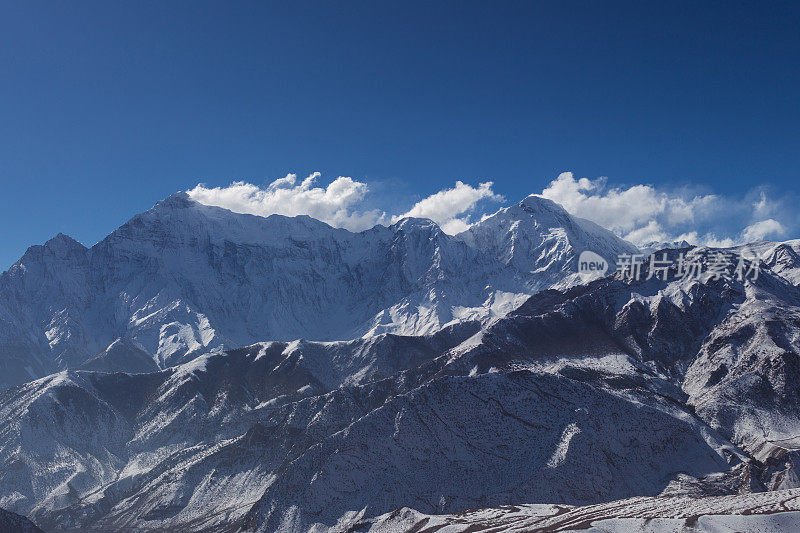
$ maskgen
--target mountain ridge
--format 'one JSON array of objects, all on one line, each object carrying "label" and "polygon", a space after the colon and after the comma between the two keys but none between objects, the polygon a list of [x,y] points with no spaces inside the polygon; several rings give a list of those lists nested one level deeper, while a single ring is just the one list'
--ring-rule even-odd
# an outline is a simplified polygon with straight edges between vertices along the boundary
[{"label": "mountain ridge", "polygon": [[[123,224],[94,246],[88,248],[61,233],[41,246],[33,246],[7,271],[0,275],[0,367],[7,368],[1,386],[8,386],[67,368],[76,368],[120,340],[149,355],[160,368],[178,364],[208,350],[233,348],[264,340],[342,340],[385,333],[428,334],[457,321],[488,320],[503,315],[537,290],[582,282],[572,263],[582,248],[596,244],[609,261],[634,248],[607,231],[571,216],[548,200],[531,197],[480,222],[463,235],[449,236],[430,220],[409,218],[356,233],[334,228],[310,217],[255,216],[201,204],[178,192]],[[502,247],[508,247],[512,255],[506,258]]]},{"label": "mountain ridge", "polygon": [[[619,271],[594,280],[577,274],[575,260],[584,247],[627,253],[635,248],[535,195],[489,216],[463,234],[448,236],[432,221],[410,218],[355,234],[308,218],[242,216],[175,195],[132,219],[90,249],[61,234],[31,250],[0,278],[0,366],[16,357],[22,377],[0,393],[0,507],[24,514],[49,531],[96,530],[299,532],[393,527],[397,508],[411,528],[424,521],[452,520],[452,513],[480,507],[506,521],[497,506],[526,504],[521,523],[556,520],[535,510],[592,505],[614,510],[613,499],[643,497],[647,508],[660,509],[665,498],[767,493],[800,487],[800,423],[798,375],[800,368],[800,241],[758,242],[726,250],[698,247],[660,250],[672,266],[654,277],[654,257],[644,258],[638,278]],[[682,276],[679,261],[697,262],[707,271],[721,253],[738,254],[759,276]],[[315,340],[327,327],[354,335],[346,340]],[[567,516],[586,517],[582,507]],[[746,498],[725,505],[750,505]]]},{"label": "mountain ridge", "polygon": [[[488,323],[456,324],[432,336],[406,337],[389,334],[343,342],[265,342],[225,352],[208,353],[175,367],[144,374],[68,370],[0,393],[0,506],[28,515],[46,529],[112,530],[126,528],[183,531],[301,531],[355,527],[413,502],[421,514],[446,514],[469,508],[513,504],[587,505],[634,496],[756,493],[800,487],[794,472],[800,444],[778,439],[798,420],[791,364],[772,364],[797,357],[799,349],[788,329],[752,327],[759,314],[774,313],[768,321],[796,329],[800,290],[765,265],[758,279],[626,279],[621,273],[568,289],[539,291],[514,312]],[[720,339],[740,339],[740,356],[718,349]],[[688,253],[710,262],[716,251],[696,248]],[[725,410],[730,395],[743,399],[737,412]],[[758,413],[773,413],[758,426],[748,422]],[[721,362],[731,365],[724,374],[717,371]]]}]

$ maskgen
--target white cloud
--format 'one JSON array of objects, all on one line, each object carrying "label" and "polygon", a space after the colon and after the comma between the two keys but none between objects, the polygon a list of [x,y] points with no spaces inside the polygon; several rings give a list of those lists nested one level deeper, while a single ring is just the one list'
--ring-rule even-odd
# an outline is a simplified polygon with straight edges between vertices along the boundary
[{"label": "white cloud", "polygon": [[679,222],[692,222],[706,209],[712,208],[719,198],[714,195],[697,195],[687,198],[679,196],[672,196],[649,185],[636,185],[626,188],[607,188],[606,178],[591,180],[584,178],[576,180],[571,172],[563,172],[540,193],[545,197],[559,203],[569,212],[588,219],[634,240],[651,237],[666,236],[661,226],[671,226]]},{"label": "white cloud", "polygon": [[767,219],[755,223],[748,226],[743,230],[742,235],[744,241],[749,242],[766,239],[768,236],[777,237],[781,237],[785,233],[786,229],[781,223],[774,219]]},{"label": "white cloud", "polygon": [[349,177],[338,177],[326,187],[314,186],[321,173],[315,172],[296,185],[297,175],[291,174],[269,183],[265,189],[242,181],[232,183],[226,187],[208,188],[201,184],[187,192],[191,198],[201,203],[225,208],[235,212],[266,216],[273,214],[292,216],[304,214],[325,222],[333,226],[355,231],[367,229],[383,221],[385,214],[377,210],[358,211],[357,208],[368,192],[367,184],[353,180]]},{"label": "white cloud", "polygon": [[632,242],[643,244],[655,242],[664,242],[669,240],[669,236],[664,231],[660,224],[654,220],[650,220],[647,225],[633,230],[626,235],[626,239]]},{"label": "white cloud", "polygon": [[492,191],[493,182],[480,183],[477,189],[460,181],[456,181],[455,188],[442,190],[419,201],[408,211],[401,215],[397,215],[392,218],[393,222],[405,217],[428,218],[437,223],[446,234],[456,234],[467,229],[470,225],[470,216],[479,202],[486,199],[497,201],[504,201],[503,197]]},{"label": "white cloud", "polygon": [[[770,195],[762,186],[740,197],[697,193],[686,189],[668,190],[643,183],[622,187],[609,186],[606,178],[576,179],[571,172],[563,172],[542,191],[540,195],[561,204],[569,213],[592,220],[638,245],[654,242],[685,240],[693,244],[722,247],[769,238],[777,239],[800,231],[800,219],[795,208],[796,198],[788,191]],[[467,229],[473,221],[480,219],[488,202],[502,202],[505,198],[494,192],[491,180],[473,187],[458,180],[452,188],[444,189],[420,200],[403,214],[389,216],[383,209],[374,209],[376,199],[370,195],[367,183],[340,176],[326,186],[318,185],[320,174],[315,172],[300,182],[293,173],[260,187],[240,180],[225,187],[210,188],[200,184],[187,193],[196,201],[229,209],[236,212],[267,216],[274,214],[293,216],[305,214],[336,227],[359,231],[407,217],[430,218],[449,234],[456,234]],[[382,208],[392,214],[398,211],[385,204]]]},{"label": "white cloud", "polygon": [[[368,185],[348,177],[338,177],[326,187],[316,186],[320,173],[316,171],[297,185],[297,177],[294,173],[275,180],[263,187],[242,181],[235,182],[228,186],[209,188],[201,184],[186,192],[193,199],[201,203],[225,208],[235,212],[266,216],[277,214],[291,216],[305,214],[334,226],[354,231],[368,229],[377,224],[386,223],[389,217],[378,209],[363,209],[365,198],[369,190]],[[391,217],[392,223],[404,217],[428,218],[434,221],[448,234],[455,234],[468,228],[470,224],[470,218],[477,204],[483,200],[504,201],[503,197],[492,191],[492,182],[481,183],[475,188],[458,180],[453,188],[441,190],[419,201],[406,213]]]},{"label": "white cloud", "polygon": [[[605,177],[592,180],[585,178],[576,179],[571,172],[564,172],[551,182],[541,195],[561,204],[568,212],[591,220],[640,245],[654,241],[685,240],[693,244],[723,247],[770,237],[780,237],[786,234],[787,226],[776,219],[792,219],[791,211],[784,201],[775,201],[769,198],[764,190],[756,190],[742,198],[720,196],[716,194],[694,194],[687,190],[667,191],[650,185],[638,184],[627,187],[608,187]],[[750,198],[757,193],[755,202]]]},{"label": "white cloud", "polygon": [[680,241],[685,241],[695,245],[719,248],[725,248],[735,246],[739,242],[729,237],[721,238],[712,233],[699,234],[697,231],[692,231],[680,235],[673,240]]}]

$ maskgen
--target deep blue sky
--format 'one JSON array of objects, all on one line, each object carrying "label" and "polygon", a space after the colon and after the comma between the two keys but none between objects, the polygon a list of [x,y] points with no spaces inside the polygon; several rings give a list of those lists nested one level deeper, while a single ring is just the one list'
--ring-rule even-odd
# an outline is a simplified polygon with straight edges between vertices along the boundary
[{"label": "deep blue sky", "polygon": [[699,184],[717,192],[737,194],[761,183],[795,190],[800,170],[800,73],[800,3],[657,2],[433,2],[224,3],[220,2],[25,2],[0,3],[0,181],[2,185],[0,269],[6,268],[30,246],[61,231],[91,245],[124,221],[175,191],[197,184],[224,185],[237,178],[259,183],[293,172],[303,175],[317,169],[330,179],[340,175],[382,183],[387,192],[410,200],[464,180],[494,179],[496,191],[513,200],[540,190],[563,169],[588,177],[607,176],[616,183]]}]

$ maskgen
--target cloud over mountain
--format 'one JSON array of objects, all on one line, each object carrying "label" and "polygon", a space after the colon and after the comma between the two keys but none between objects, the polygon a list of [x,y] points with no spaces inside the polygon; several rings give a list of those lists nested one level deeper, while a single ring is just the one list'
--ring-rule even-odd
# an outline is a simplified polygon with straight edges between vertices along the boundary
[{"label": "cloud over mountain", "polygon": [[672,191],[663,190],[651,185],[637,184],[625,187],[611,187],[604,177],[595,179],[575,178],[572,172],[563,172],[542,191],[541,195],[560,204],[570,213],[592,220],[636,244],[642,244],[655,241],[686,240],[693,244],[725,246],[762,239],[773,239],[785,237],[789,230],[797,226],[796,217],[788,207],[786,199],[778,200],[769,197],[765,191],[756,189],[740,198],[715,194],[699,194],[685,188]]},{"label": "cloud over mountain", "polygon": [[405,213],[388,217],[383,210],[364,208],[364,201],[369,189],[368,184],[342,176],[338,177],[325,187],[316,185],[322,173],[315,172],[297,184],[297,175],[291,174],[273,181],[263,188],[243,181],[234,182],[228,186],[210,188],[201,183],[187,192],[191,198],[203,204],[221,207],[240,213],[268,216],[274,214],[293,216],[304,214],[325,222],[332,226],[355,231],[360,231],[390,221],[394,222],[405,217],[429,218],[439,224],[446,233],[453,234],[466,230],[471,222],[470,217],[475,211],[477,204],[483,200],[504,201],[503,197],[492,190],[493,182],[480,183],[477,188],[458,180],[453,188],[444,189],[420,200]]},{"label": "cloud over mountain", "polygon": [[442,190],[418,202],[408,211],[402,215],[393,216],[393,221],[406,217],[428,218],[437,223],[447,234],[455,234],[468,229],[470,225],[468,215],[473,212],[480,201],[486,199],[498,202],[504,201],[504,197],[492,191],[493,182],[480,183],[477,189],[460,181],[456,181],[455,188]]},{"label": "cloud over mountain", "polygon": [[384,220],[385,215],[377,210],[361,211],[357,209],[369,189],[367,184],[356,181],[349,177],[340,176],[324,188],[316,185],[321,173],[315,172],[297,184],[297,176],[293,174],[274,180],[264,188],[242,181],[235,182],[226,187],[209,188],[201,183],[187,192],[191,198],[201,203],[225,208],[235,212],[265,216],[276,214],[291,216],[305,214],[334,226],[356,231],[371,227]]},{"label": "cloud over mountain", "polygon": [[[604,176],[595,179],[577,178],[570,172],[563,172],[543,189],[539,195],[561,205],[571,214],[591,220],[636,244],[680,240],[694,244],[723,247],[763,239],[778,239],[790,237],[800,229],[800,218],[792,207],[791,193],[769,194],[764,188],[756,188],[741,196],[702,192],[684,187],[670,190],[647,184],[612,186]],[[443,189],[417,201],[409,208],[382,204],[366,182],[341,175],[326,185],[320,184],[321,173],[315,172],[300,182],[294,173],[261,186],[243,181],[236,181],[227,186],[210,188],[201,183],[187,192],[189,196],[200,203],[222,207],[235,212],[266,216],[277,214],[292,216],[305,214],[336,227],[357,231],[395,222],[404,217],[428,218],[434,221],[447,233],[453,235],[468,229],[473,223],[506,201],[495,189],[492,181],[481,182],[476,186],[457,180],[452,188]]]}]

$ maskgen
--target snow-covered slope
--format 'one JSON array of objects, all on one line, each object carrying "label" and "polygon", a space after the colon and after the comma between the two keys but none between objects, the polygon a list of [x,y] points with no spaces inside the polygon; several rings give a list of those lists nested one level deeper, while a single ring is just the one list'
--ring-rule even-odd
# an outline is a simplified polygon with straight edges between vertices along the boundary
[{"label": "snow-covered slope", "polygon": [[306,531],[312,527],[327,528],[365,516],[375,516],[412,502],[426,512],[452,511],[515,502],[593,503],[636,494],[658,494],[678,472],[697,478],[728,469],[725,450],[734,448],[680,408],[635,389],[622,394],[595,385],[550,374],[521,370],[437,378],[410,392],[394,398],[311,449],[283,469],[247,522],[258,531]]},{"label": "snow-covered slope", "polygon": [[65,371],[0,393],[0,505],[30,516],[47,529],[105,527],[110,529],[179,526],[191,531],[238,520],[262,494],[279,465],[323,437],[336,432],[381,403],[393,388],[411,385],[389,385],[386,378],[424,363],[474,334],[478,324],[463,323],[424,337],[379,336],[338,343],[286,342],[263,343],[225,353],[203,355],[190,362],[160,372],[143,374]]},{"label": "snow-covered slope", "polygon": [[739,246],[732,249],[745,256],[752,257],[760,257],[771,270],[796,286],[800,286],[800,239],[782,242],[760,241]]},{"label": "snow-covered slope", "polygon": [[559,205],[547,199],[532,194],[518,204],[501,210],[483,220],[458,236],[458,238],[524,276],[522,280],[532,292],[552,287],[568,287],[581,279],[577,275],[577,259],[582,251],[592,251],[604,258],[613,272],[619,255],[639,253],[638,249],[631,244],[621,240],[611,232],[590,221],[570,215]]},{"label": "snow-covered slope", "polygon": [[672,533],[678,531],[718,533],[737,533],[745,531],[767,533],[783,533],[800,530],[800,489],[755,494],[700,497],[641,497],[582,507],[574,507],[559,505],[524,505],[479,509],[451,515],[427,515],[406,507],[357,525],[353,530],[365,533],[392,532],[396,533],[425,530],[447,533],[511,532],[526,533],[559,531],[564,532],[577,531],[613,533],[643,532],[654,533]]},{"label": "snow-covered slope", "polygon": [[[636,496],[668,497],[737,494],[797,487],[795,442],[785,438],[798,415],[792,360],[798,356],[800,290],[764,265],[759,279],[627,280],[618,275],[566,290],[539,291],[515,311],[486,325],[464,323],[423,338],[382,335],[345,342],[268,342],[226,352],[209,353],[167,370],[138,374],[68,371],[1,392],[0,398],[0,506],[27,515],[46,529],[214,531],[298,531],[377,527],[396,509],[411,507],[426,515],[456,513],[466,509],[514,504],[587,505]],[[689,254],[707,262],[712,251],[694,248]],[[763,331],[757,328],[758,317],[767,317]],[[717,371],[723,361],[730,371]]]},{"label": "snow-covered slope", "polygon": [[[792,401],[797,385],[792,361],[798,359],[800,332],[798,289],[764,266],[759,279],[689,279],[647,280],[647,264],[642,280],[625,280],[619,275],[565,291],[543,291],[472,339],[442,357],[447,361],[422,386],[390,401],[289,464],[249,516],[247,523],[255,531],[296,531],[346,525],[410,504],[427,515],[484,506],[518,503],[592,504],[631,495],[723,494],[797,487],[797,444],[787,438],[800,411]],[[737,349],[740,365],[728,378],[707,362],[708,347],[721,335]],[[687,254],[707,264],[716,252],[697,248]],[[758,341],[749,341],[754,323],[767,318]]]},{"label": "snow-covered slope", "polygon": [[430,220],[404,219],[390,227],[379,226],[358,234],[336,229],[309,217],[251,216],[199,204],[180,192],[133,218],[90,249],[61,234],[41,246],[33,246],[0,279],[0,387],[17,384],[65,369],[82,368],[136,372],[178,364],[210,350],[237,347],[265,340],[344,340],[383,333],[414,335],[431,333],[459,321],[488,320],[512,310],[529,295],[543,288],[575,283],[575,255],[587,247],[611,259],[632,246],[589,222],[574,219],[554,203],[533,196],[492,216],[459,237],[447,236]]},{"label": "snow-covered slope", "polygon": [[[338,230],[307,217],[256,217],[200,205],[178,194],[137,216],[90,249],[62,235],[30,251],[0,278],[0,359],[6,384],[21,383],[0,392],[0,507],[26,515],[48,531],[342,531],[447,525],[464,509],[526,504],[518,510],[489,510],[490,519],[508,512],[521,520],[556,520],[554,527],[589,527],[593,516],[613,529],[649,519],[685,520],[679,512],[663,517],[670,504],[692,509],[679,498],[750,494],[757,500],[707,500],[708,508],[732,511],[762,508],[761,492],[800,488],[797,472],[800,456],[800,266],[798,241],[756,243],[733,250],[761,262],[759,278],[681,279],[673,267],[667,280],[648,276],[650,261],[637,281],[616,275],[580,284],[575,262],[581,251],[595,251],[613,265],[617,254],[637,251],[596,225],[571,217],[554,203],[534,196],[489,217],[462,235],[448,236],[429,220],[411,219],[359,233]],[[660,252],[709,265],[718,251],[701,247]],[[609,501],[634,497],[632,517]]]},{"label": "snow-covered slope", "polygon": [[674,241],[652,241],[639,246],[642,253],[648,255],[664,249],[684,249],[691,248],[691,244],[684,240],[678,240]]}]

